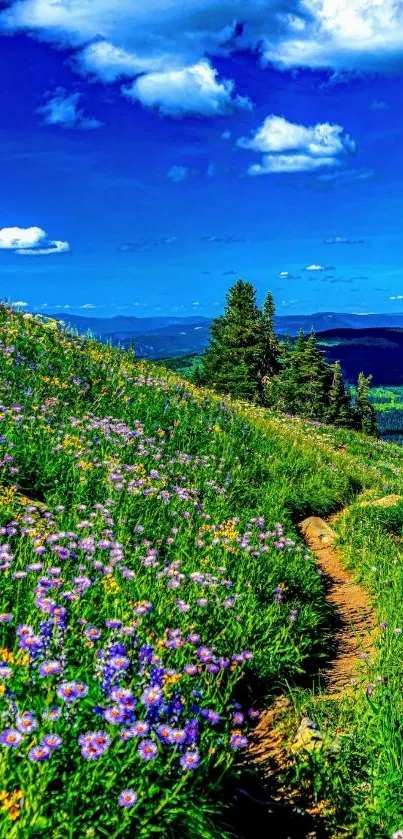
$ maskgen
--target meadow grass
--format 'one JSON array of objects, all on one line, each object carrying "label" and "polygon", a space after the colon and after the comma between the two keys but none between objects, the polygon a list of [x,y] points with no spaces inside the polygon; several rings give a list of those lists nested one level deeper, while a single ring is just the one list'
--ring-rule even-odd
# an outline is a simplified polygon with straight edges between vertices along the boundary
[{"label": "meadow grass", "polygon": [[[51,835],[53,839],[69,837],[204,837],[225,836],[215,814],[222,805],[222,782],[237,771],[262,700],[303,675],[308,662],[325,656],[330,618],[322,579],[297,534],[296,523],[311,512],[324,516],[353,502],[358,493],[386,494],[402,484],[403,450],[356,434],[270,414],[250,406],[229,403],[129,354],[61,331],[55,322],[0,308],[0,571],[1,575],[0,660],[1,765],[0,804],[2,839]],[[329,772],[337,792],[345,775],[344,795],[364,826],[361,830],[396,827],[400,804],[392,811],[386,784],[397,759],[393,725],[400,710],[397,700],[386,705],[387,690],[400,679],[393,620],[381,643],[388,648],[388,680],[376,682],[374,691],[343,712],[354,735],[354,747],[333,763],[323,754],[315,776],[319,789],[329,797]],[[369,543],[367,560],[356,529],[346,527],[346,559],[371,579]],[[381,578],[391,593],[376,601],[381,615],[399,599],[398,563],[388,566],[386,546]],[[367,742],[382,720],[385,742],[376,776]],[[372,779],[366,810],[358,813],[364,798],[351,766]],[[340,820],[352,821],[342,813],[341,798],[334,805]],[[394,768],[393,784],[399,784],[401,770]]]}]

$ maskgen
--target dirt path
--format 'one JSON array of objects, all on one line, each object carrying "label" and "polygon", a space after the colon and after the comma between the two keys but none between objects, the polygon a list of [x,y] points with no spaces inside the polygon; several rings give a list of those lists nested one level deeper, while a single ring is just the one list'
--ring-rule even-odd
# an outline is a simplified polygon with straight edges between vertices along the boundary
[{"label": "dirt path", "polygon": [[308,546],[315,556],[317,565],[323,574],[328,585],[327,599],[333,606],[338,625],[334,636],[335,646],[335,655],[319,674],[328,695],[339,694],[349,686],[353,685],[359,674],[359,667],[367,659],[373,657],[376,626],[376,621],[369,595],[363,587],[355,583],[350,573],[343,568],[338,552],[334,545],[337,535],[327,522],[317,517],[309,517],[300,524],[300,529]]},{"label": "dirt path", "polygon": [[[354,582],[352,575],[343,567],[336,544],[337,534],[327,522],[317,517],[309,517],[300,524],[299,528],[326,582],[328,602],[332,605],[336,621],[333,633],[333,655],[323,668],[314,674],[322,690],[316,694],[315,701],[337,700],[360,683],[360,669],[363,676],[365,663],[374,657],[377,623],[369,595],[363,587]],[[298,728],[291,743],[289,738],[290,721],[294,713],[291,701],[284,696],[279,696],[262,715],[249,750],[251,761],[261,769],[261,774],[275,798],[287,806],[292,814],[302,813],[304,818],[292,828],[288,828],[283,835],[290,839],[319,839],[326,835],[326,802],[314,803],[308,799],[304,801],[302,791],[281,786],[278,780],[289,765],[293,755],[303,749],[312,750],[321,746],[321,735],[314,723],[306,716],[297,721]],[[314,827],[305,827],[305,821],[308,816],[314,819]],[[278,831],[272,835],[280,836]]]}]

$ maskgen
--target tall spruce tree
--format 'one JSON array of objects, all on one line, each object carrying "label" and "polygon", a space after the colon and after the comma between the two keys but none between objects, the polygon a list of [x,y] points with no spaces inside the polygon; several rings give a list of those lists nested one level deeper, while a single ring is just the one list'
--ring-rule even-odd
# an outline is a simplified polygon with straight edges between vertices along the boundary
[{"label": "tall spruce tree", "polygon": [[354,423],[354,416],[351,404],[351,392],[346,388],[340,364],[337,360],[332,367],[333,377],[332,383],[328,395],[328,404],[325,417],[326,422],[333,425],[343,427],[352,427]]},{"label": "tall spruce tree", "polygon": [[358,378],[357,393],[354,412],[355,418],[355,427],[367,435],[376,437],[379,435],[375,409],[369,398],[370,386],[372,380],[372,376],[367,377],[361,372]]},{"label": "tall spruce tree", "polygon": [[256,302],[256,292],[251,284],[240,279],[229,290],[226,299],[226,307],[223,315],[213,321],[210,330],[210,343],[203,357],[199,380],[221,393],[228,394],[234,397],[254,401],[262,400],[265,357],[265,332],[263,315]]}]

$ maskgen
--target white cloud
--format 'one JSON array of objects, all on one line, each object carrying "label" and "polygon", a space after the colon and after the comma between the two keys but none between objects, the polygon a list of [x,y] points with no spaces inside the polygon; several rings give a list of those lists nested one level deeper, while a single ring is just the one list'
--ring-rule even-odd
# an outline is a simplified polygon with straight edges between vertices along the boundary
[{"label": "white cloud", "polygon": [[242,137],[238,140],[238,144],[241,148],[263,153],[262,163],[251,165],[248,171],[250,175],[257,175],[275,173],[308,171],[326,167],[335,167],[340,165],[344,155],[355,151],[355,144],[348,134],[344,133],[343,127],[336,124],[320,123],[310,127],[289,122],[283,116],[269,115],[251,138]]},{"label": "white cloud", "polygon": [[50,125],[58,125],[64,128],[80,128],[86,130],[102,127],[103,123],[95,119],[86,116],[83,110],[78,107],[79,100],[82,98],[79,92],[70,94],[63,90],[59,89],[55,93],[44,105],[37,109],[39,113],[44,116],[44,121]]},{"label": "white cloud", "polygon": [[389,297],[389,300],[403,300],[403,295],[394,295]]},{"label": "white cloud", "polygon": [[13,307],[20,308],[26,308],[28,305],[29,304],[25,301],[16,301],[9,304]]},{"label": "white cloud", "polygon": [[188,177],[189,172],[188,168],[180,165],[174,165],[169,169],[167,173],[167,177],[174,182],[180,182],[184,180]]},{"label": "white cloud", "polygon": [[28,228],[12,227],[0,229],[0,250],[11,250],[20,255],[46,255],[65,252],[69,251],[69,242],[58,240],[50,240],[45,232],[41,227],[33,226]]},{"label": "white cloud", "polygon": [[138,100],[145,106],[158,109],[161,113],[174,117],[179,117],[185,114],[193,114],[207,117],[228,115],[237,110],[250,110],[252,106],[248,98],[235,95],[233,81],[228,79],[218,80],[218,74],[209,61],[203,60],[195,64],[181,69],[161,71],[141,75],[132,85],[123,87],[123,91],[128,98]]},{"label": "white cloud", "polygon": [[24,31],[58,46],[73,48],[79,51],[77,65],[80,70],[94,74],[106,82],[125,76],[134,78],[138,72],[166,71],[191,66],[207,56],[224,55],[247,48],[261,51],[266,59],[281,67],[322,67],[340,70],[362,69],[371,71],[382,68],[395,69],[400,68],[403,51],[403,5],[401,0],[266,0],[186,0],[186,4],[173,0],[90,0],[9,0],[8,7],[0,13],[0,26],[5,32]]},{"label": "white cloud", "polygon": [[326,267],[319,264],[312,264],[307,266],[303,269],[306,271],[321,271],[328,270]]},{"label": "white cloud", "polygon": [[166,63],[165,55],[157,56],[141,56],[114,45],[106,40],[102,40],[88,45],[76,57],[75,66],[81,73],[93,75],[105,83],[110,83],[122,78],[132,78],[141,73],[162,70]]},{"label": "white cloud", "polygon": [[94,309],[97,307],[93,304],[89,303],[85,304],[84,304],[79,307],[81,309],[86,309],[86,310],[90,309]]}]

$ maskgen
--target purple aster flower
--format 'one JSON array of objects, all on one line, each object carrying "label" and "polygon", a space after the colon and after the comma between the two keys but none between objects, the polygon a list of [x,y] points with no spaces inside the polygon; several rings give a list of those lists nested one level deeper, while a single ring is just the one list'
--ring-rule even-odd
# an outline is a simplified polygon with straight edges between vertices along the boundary
[{"label": "purple aster flower", "polygon": [[183,671],[186,675],[193,676],[197,675],[199,671],[197,666],[192,664],[188,664],[183,667]]},{"label": "purple aster flower", "polygon": [[239,726],[243,724],[244,722],[244,714],[238,711],[233,714],[232,720],[234,724]]},{"label": "purple aster flower", "polygon": [[19,745],[22,739],[22,735],[20,731],[8,728],[1,733],[0,738],[0,743],[8,747],[15,748]]},{"label": "purple aster flower", "polygon": [[166,724],[160,724],[157,728],[157,732],[158,736],[162,743],[163,742],[170,742],[170,738],[172,733],[172,730],[170,726]]},{"label": "purple aster flower", "polygon": [[111,667],[115,670],[127,670],[130,665],[130,660],[126,656],[118,655],[109,659],[108,663],[110,667]]},{"label": "purple aster flower", "polygon": [[18,717],[17,715],[16,722],[16,727],[20,732],[28,734],[35,730],[37,724],[32,713],[27,712]]},{"label": "purple aster flower", "polygon": [[141,601],[135,606],[134,610],[134,614],[138,615],[142,615],[147,614],[152,611],[153,607],[152,604],[146,601]]},{"label": "purple aster flower", "polygon": [[157,686],[153,686],[155,687],[150,687],[145,690],[141,697],[141,702],[145,705],[149,707],[153,707],[157,706],[161,703],[163,699],[163,695],[162,690]]},{"label": "purple aster flower", "polygon": [[170,738],[169,742],[173,745],[181,745],[186,741],[187,737],[185,730],[177,729],[171,729]]},{"label": "purple aster flower", "polygon": [[203,646],[197,649],[196,653],[199,659],[202,663],[206,663],[212,660],[213,656],[213,655],[212,651],[208,648]]},{"label": "purple aster flower", "polygon": [[217,712],[211,709],[206,709],[201,712],[203,717],[209,722],[213,725],[217,725],[220,720],[220,714]]},{"label": "purple aster flower", "polygon": [[42,740],[41,745],[46,747],[46,748],[51,750],[60,748],[62,744],[62,739],[59,735],[55,734],[46,734]]},{"label": "purple aster flower", "polygon": [[105,621],[105,626],[108,628],[114,629],[118,628],[122,625],[122,621],[116,619],[112,620],[113,619],[109,619]]},{"label": "purple aster flower", "polygon": [[53,708],[48,709],[43,712],[42,717],[43,719],[47,719],[53,721],[57,721],[60,717],[61,711],[60,709],[56,707],[51,707]]},{"label": "purple aster flower", "polygon": [[0,679],[4,679],[9,678],[13,673],[13,669],[8,666],[4,664],[0,663]]},{"label": "purple aster flower", "polygon": [[28,758],[33,761],[37,762],[41,762],[49,759],[51,750],[45,745],[41,745],[33,747],[29,750],[28,754]]},{"label": "purple aster flower", "polygon": [[391,839],[403,839],[403,830],[397,830],[391,835]]},{"label": "purple aster flower", "polygon": [[112,724],[118,725],[123,723],[125,720],[125,711],[121,707],[117,706],[113,706],[108,708],[103,712],[103,716],[106,721]]},{"label": "purple aster flower", "polygon": [[190,633],[187,637],[187,639],[190,643],[195,644],[200,643],[201,638],[199,637],[201,636],[196,633]]},{"label": "purple aster flower", "polygon": [[200,761],[200,755],[199,750],[195,749],[186,751],[180,758],[180,764],[184,770],[188,771],[196,769]]},{"label": "purple aster flower", "polygon": [[0,623],[7,623],[12,621],[13,619],[13,615],[10,613],[0,613]]},{"label": "purple aster flower", "polygon": [[248,715],[251,719],[255,719],[259,718],[260,714],[260,711],[256,709],[252,709],[252,708],[248,710]]},{"label": "purple aster flower", "polygon": [[87,760],[96,760],[100,758],[103,754],[103,750],[96,746],[92,741],[82,746],[81,751],[81,755]]},{"label": "purple aster flower", "polygon": [[130,808],[135,805],[138,796],[136,792],[132,789],[124,789],[120,794],[118,800],[119,805],[125,808]]},{"label": "purple aster flower", "polygon": [[247,737],[240,732],[234,732],[231,736],[230,744],[233,749],[241,749],[246,748],[248,742]]},{"label": "purple aster flower", "polygon": [[40,665],[39,670],[39,676],[44,677],[62,673],[62,666],[60,662],[56,660],[47,660]]},{"label": "purple aster flower", "polygon": [[146,736],[149,733],[150,727],[148,722],[139,720],[131,726],[130,730],[133,734],[133,736],[142,737]]},{"label": "purple aster flower", "polygon": [[138,751],[140,755],[144,760],[149,761],[153,759],[157,756],[158,750],[157,746],[154,741],[150,740],[151,739],[146,739],[141,742],[138,747]]},{"label": "purple aster flower", "polygon": [[85,684],[79,682],[74,681],[70,682],[63,682],[57,689],[57,695],[67,703],[73,702],[78,698],[82,698],[86,696],[88,690]]},{"label": "purple aster flower", "polygon": [[101,636],[101,630],[93,626],[87,627],[84,633],[86,637],[88,640],[93,641],[98,640]]}]

